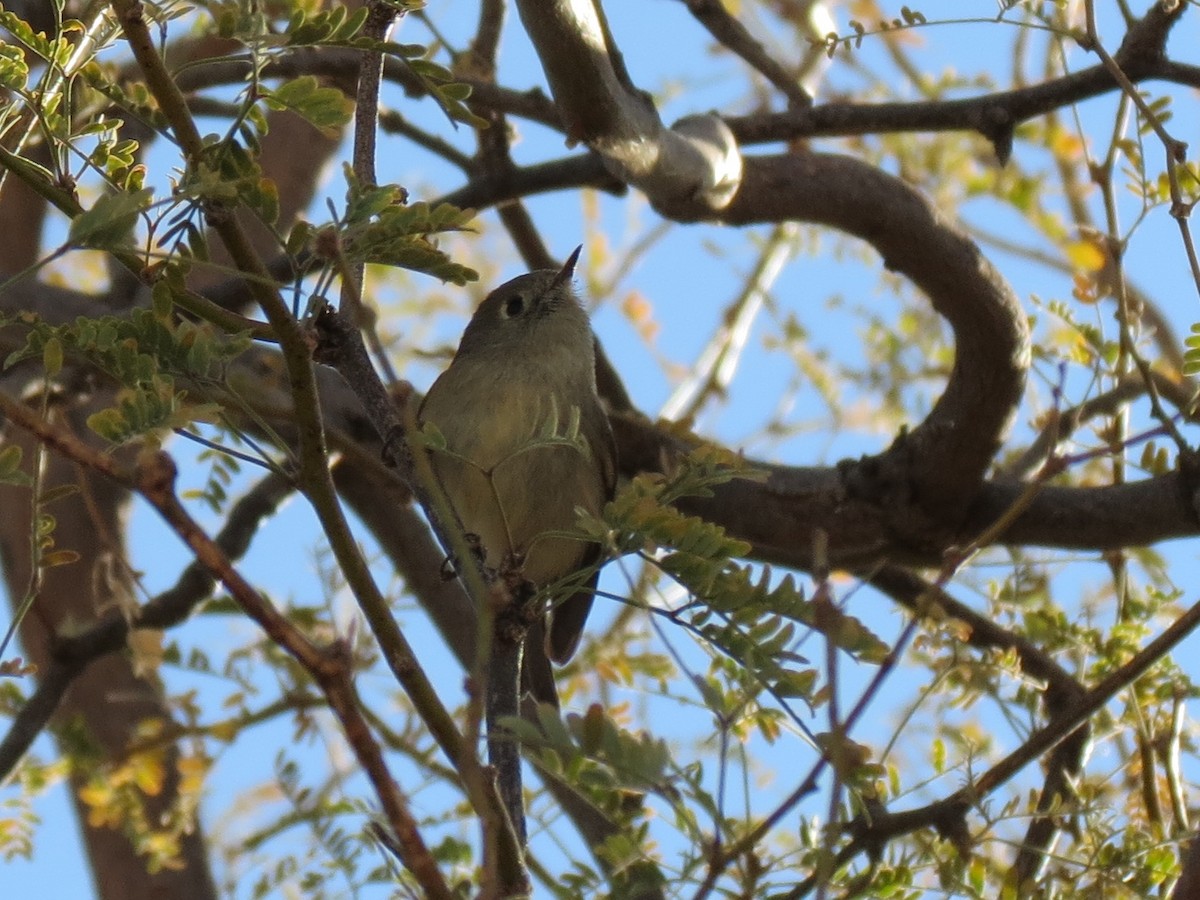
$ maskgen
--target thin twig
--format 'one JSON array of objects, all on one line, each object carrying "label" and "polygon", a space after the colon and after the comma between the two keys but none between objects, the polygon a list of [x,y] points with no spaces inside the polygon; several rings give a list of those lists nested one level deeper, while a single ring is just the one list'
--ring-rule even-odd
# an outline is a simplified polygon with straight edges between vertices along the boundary
[{"label": "thin twig", "polygon": [[738,56],[765,78],[787,98],[789,107],[802,108],[811,107],[813,100],[800,84],[797,78],[765,50],[763,46],[728,10],[721,0],[684,0],[685,4],[693,15],[721,45]]},{"label": "thin twig", "polygon": [[1070,737],[1117,694],[1133,684],[1200,625],[1200,602],[1196,602],[1178,619],[1127,662],[1063,707],[1056,716],[1028,736],[1020,746],[969,784],[943,799],[923,807],[895,813],[888,812],[876,814],[870,822],[862,822],[854,838],[838,853],[838,865],[843,864],[856,855],[895,837],[926,827],[951,828],[954,821],[961,818],[972,805],[981,801],[1036,759]]},{"label": "thin twig", "polygon": [[[1171,198],[1171,214],[1177,223],[1191,270],[1194,285],[1200,295],[1200,261],[1192,238],[1188,221],[1193,204],[1185,201],[1179,179],[1179,167],[1186,163],[1187,144],[1172,136],[1166,129],[1161,117],[1153,111],[1124,70],[1121,60],[1110,55],[1100,41],[1096,25],[1094,0],[1085,0],[1087,47],[1098,55],[1104,68],[1117,84],[1123,93],[1137,108],[1144,121],[1149,124],[1163,145],[1169,194]],[[1154,3],[1143,22],[1164,21],[1163,34],[1182,13],[1185,6],[1181,1],[1172,7],[1165,3]],[[1123,51],[1136,31],[1131,27],[1122,46]]]},{"label": "thin twig", "polygon": [[[362,52],[356,88],[352,158],[352,169],[361,187],[367,189],[377,186],[375,161],[380,87],[384,58],[381,49],[367,49]],[[342,311],[359,325],[378,365],[384,373],[388,382],[393,384],[398,380],[377,331],[378,316],[363,301],[365,261],[349,262],[339,255],[339,266],[342,282],[340,298]],[[398,14],[398,8],[385,0],[367,0],[368,14],[362,30],[363,37],[377,43],[384,41]]]}]

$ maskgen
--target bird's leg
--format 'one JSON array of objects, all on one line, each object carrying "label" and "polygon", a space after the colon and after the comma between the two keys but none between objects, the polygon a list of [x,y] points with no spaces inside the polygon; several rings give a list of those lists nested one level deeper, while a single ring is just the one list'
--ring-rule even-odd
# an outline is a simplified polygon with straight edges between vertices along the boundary
[{"label": "bird's leg", "polygon": [[[466,543],[488,582],[494,581],[499,573],[485,565],[486,553],[479,535],[468,531],[464,536]],[[441,567],[441,576],[443,580],[448,581],[453,580],[457,575],[458,560],[451,554],[445,558]]]},{"label": "bird's leg", "polygon": [[512,602],[507,614],[514,620],[513,625],[521,630],[521,638],[530,625],[537,621],[544,612],[540,605],[532,602],[537,593],[537,587],[524,576],[525,553],[520,552],[512,552],[505,557],[501,564],[498,574],[504,582]]}]

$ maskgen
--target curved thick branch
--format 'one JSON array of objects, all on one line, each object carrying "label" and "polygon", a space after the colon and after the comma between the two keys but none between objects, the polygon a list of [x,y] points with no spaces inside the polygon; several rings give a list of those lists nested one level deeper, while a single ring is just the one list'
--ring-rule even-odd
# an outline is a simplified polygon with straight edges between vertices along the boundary
[{"label": "curved thick branch", "polygon": [[[917,284],[954,329],[956,346],[954,372],[930,417],[894,445],[890,453],[836,474],[827,469],[793,469],[780,477],[787,484],[773,487],[802,518],[804,539],[786,545],[811,547],[811,528],[818,525],[830,534],[830,549],[845,562],[874,558],[885,546],[899,551],[898,535],[908,535],[910,550],[931,558],[960,534],[961,522],[1007,431],[1023,392],[1030,351],[1024,312],[1012,291],[970,238],[942,216],[917,191],[878,169],[845,156],[797,155],[746,157],[743,185],[728,207],[716,214],[701,202],[676,206],[673,217],[683,221],[716,219],[733,225],[794,220],[826,224],[871,243],[888,266]],[[479,206],[517,195],[525,176],[516,171],[495,195],[470,186],[444,199]],[[593,156],[553,163],[564,178],[570,169],[591,179],[602,169]],[[622,450],[624,461],[639,458],[650,468],[657,466],[656,448],[641,455],[634,437]],[[764,535],[778,534],[782,521],[762,528]],[[890,517],[881,517],[878,504],[890,502]],[[853,505],[855,499],[866,499],[866,509]],[[876,526],[864,529],[863,513]],[[783,528],[792,537],[797,528]],[[791,522],[790,511],[779,514]]]},{"label": "curved thick branch", "polygon": [[[1025,315],[1011,289],[970,238],[947,220],[917,191],[872,166],[847,157],[816,154],[747,157],[742,186],[728,207],[715,213],[701,201],[678,203],[668,212],[678,221],[715,220],[737,225],[795,220],[829,225],[867,241],[881,254],[885,265],[912,280],[953,327],[956,341],[955,366],[943,395],[927,419],[896,442],[889,453],[838,474],[825,470],[806,470],[818,480],[799,489],[801,506],[814,500],[825,514],[816,519],[833,537],[839,529],[828,518],[844,516],[845,502],[859,496],[892,503],[892,520],[877,522],[882,533],[863,540],[862,523],[854,516],[841,546],[851,560],[893,543],[890,535],[908,534],[918,552],[936,554],[955,535],[1012,420],[1023,391],[1030,350]],[[507,173],[505,185],[470,185],[443,200],[478,207],[520,195],[523,188],[540,189],[541,180],[519,170]],[[591,156],[553,162],[557,178],[595,179],[603,170],[599,161]],[[796,501],[789,479],[788,493]]]},{"label": "curved thick branch", "polygon": [[925,421],[895,443],[888,457],[902,457],[915,500],[927,514],[956,516],[972,498],[1010,425],[1021,398],[1031,354],[1025,312],[1009,286],[969,237],[947,220],[917,191],[873,166],[845,157],[814,154],[758,157],[748,161],[743,189],[719,218],[733,225],[793,219],[829,225],[869,242],[882,255],[885,266],[907,277],[928,296],[935,310],[951,324],[955,340],[955,363],[946,389]]},{"label": "curved thick branch", "polygon": [[[985,479],[959,521],[943,521],[914,534],[897,536],[884,483],[872,485],[860,476],[865,463],[848,463],[838,467],[799,467],[750,461],[768,473],[764,483],[737,480],[717,488],[712,499],[690,498],[680,502],[691,512],[715,522],[753,545],[753,558],[800,569],[811,569],[814,531],[819,528],[828,534],[831,566],[859,571],[883,559],[929,566],[940,566],[945,548],[968,543],[1012,507],[1030,485],[1018,479]],[[1123,485],[1101,486],[1044,485],[1000,538],[1006,544],[1066,549],[1103,550],[1145,545],[1200,534],[1200,479],[1186,463],[1177,471]],[[659,470],[664,460],[691,448],[634,412],[611,415],[624,474]],[[359,443],[368,454],[378,454],[378,436],[364,413],[360,400],[339,375],[323,367],[316,369],[323,417],[332,433]],[[234,368],[230,381],[236,385],[253,384],[260,413],[269,416],[285,439],[294,437],[294,423],[289,423],[290,396],[277,378],[277,366],[263,360],[272,350],[254,347]],[[35,291],[46,292],[46,304],[86,315],[98,315],[104,307],[95,297],[38,284]],[[16,348],[18,339],[0,331],[4,353]],[[18,389],[19,374],[14,372],[10,390]],[[1127,515],[1131,508],[1144,512],[1136,516]]]},{"label": "curved thick branch", "polygon": [[678,219],[714,219],[735,225],[796,220],[829,225],[867,241],[882,255],[885,266],[904,275],[925,292],[934,307],[953,327],[956,344],[955,364],[945,390],[926,420],[898,440],[886,454],[844,469],[836,491],[824,494],[826,502],[841,510],[845,501],[866,495],[887,500],[892,534],[923,535],[917,543],[938,542],[957,527],[1003,440],[1022,396],[1031,351],[1024,313],[1011,289],[968,237],[943,217],[920,194],[897,179],[869,165],[847,157],[817,154],[749,157],[742,186],[732,203],[715,215],[701,204],[676,210]]},{"label": "curved thick branch", "polygon": [[[887,493],[865,493],[849,483],[857,467],[795,467],[752,462],[767,475],[763,481],[735,480],[714,489],[712,498],[684,498],[679,508],[723,526],[732,535],[752,544],[752,559],[809,571],[817,563],[812,549],[818,529],[827,535],[826,565],[858,572],[884,561],[937,568],[948,548],[968,544],[1012,508],[1030,486],[1023,482],[984,482],[966,516],[954,528],[950,522],[935,523],[912,535],[894,531],[898,513]],[[1178,471],[1128,484],[1095,487],[1043,486],[999,538],[1004,544],[1062,549],[1105,550],[1154,544],[1164,540],[1200,534],[1200,501],[1192,464],[1185,460]],[[660,470],[663,460],[691,448],[636,415],[612,416],[622,470],[627,475]]]}]

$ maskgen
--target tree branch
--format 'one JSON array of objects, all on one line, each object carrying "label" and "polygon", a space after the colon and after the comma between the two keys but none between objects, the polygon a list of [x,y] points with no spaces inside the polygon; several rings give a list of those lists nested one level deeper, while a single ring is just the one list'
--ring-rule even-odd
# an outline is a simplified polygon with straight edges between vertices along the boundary
[{"label": "tree branch", "polygon": [[741,174],[741,158],[735,141],[724,123],[715,115],[687,116],[665,130],[649,97],[633,87],[597,0],[517,0],[520,17],[538,53],[570,143],[580,141],[599,152],[611,172],[645,192],[656,209],[671,209],[677,202],[698,203],[711,210],[723,208],[737,190]]},{"label": "tree branch", "polygon": [[1200,602],[1197,602],[1166,629],[1142,648],[1134,657],[1077,697],[1064,702],[1057,713],[1010,754],[970,783],[946,798],[926,806],[897,813],[873,811],[869,820],[861,817],[855,823],[853,839],[838,853],[838,865],[843,864],[857,854],[878,846],[890,839],[926,827],[936,827],[941,834],[952,835],[966,830],[963,818],[970,807],[978,803],[1043,754],[1067,741],[1087,740],[1078,731],[1095,713],[1121,691],[1131,686],[1200,625]]},{"label": "tree branch", "polygon": [[[726,122],[741,144],[787,141],[807,137],[908,132],[974,130],[989,140],[1002,164],[1010,155],[1015,127],[1028,119],[1122,88],[1116,77],[1102,64],[1023,88],[991,93],[969,99],[870,104],[845,102],[790,109],[786,112],[726,118]],[[1200,67],[1171,62],[1165,54],[1166,38],[1187,4],[1154,3],[1145,17],[1130,29],[1114,59],[1129,81],[1163,80],[1192,87],[1200,87]]]},{"label": "tree branch", "polygon": [[768,53],[759,41],[731,14],[720,0],[683,0],[689,11],[709,32],[719,43],[738,56],[765,78],[787,98],[789,107],[800,108],[810,108],[813,101],[794,75]]},{"label": "tree branch", "polygon": [[[927,616],[931,607],[967,626],[965,641],[969,646],[985,649],[1015,650],[1025,673],[1046,683],[1043,693],[1047,718],[1052,721],[1084,694],[1085,688],[1050,656],[1024,637],[1001,627],[992,620],[953,598],[945,589],[897,566],[886,565],[877,571],[865,575],[867,581],[919,617]],[[1041,813],[1064,808],[1063,804],[1075,796],[1073,784],[1082,767],[1091,739],[1091,724],[1085,723],[1053,750],[1046,764],[1047,773],[1037,808]],[[1030,823],[1009,876],[1013,884],[1028,887],[1027,881],[1034,879],[1059,828],[1056,816],[1040,815]]]},{"label": "tree branch", "polygon": [[[51,652],[52,665],[42,673],[37,689],[15,716],[0,745],[0,781],[6,780],[32,742],[45,727],[71,683],[97,658],[124,648],[128,634],[135,629],[168,629],[185,621],[198,604],[210,596],[217,581],[210,571],[194,561],[182,573],[174,586],[143,605],[131,620],[119,613],[111,614],[82,633],[57,637]],[[287,479],[272,473],[261,480],[234,505],[224,527],[213,543],[232,561],[245,553],[263,521],[274,513],[281,501],[295,489]]]},{"label": "tree branch", "polygon": [[341,640],[320,649],[272,606],[233,566],[228,556],[193,520],[174,493],[175,464],[163,451],[144,456],[134,472],[127,471],[112,457],[94,449],[69,432],[40,418],[36,411],[0,393],[0,411],[10,421],[34,435],[49,448],[143,496],[192,551],[200,565],[225,586],[244,611],[262,628],[269,638],[295,658],[321,688],[386,813],[389,824],[405,852],[404,862],[430,896],[449,899],[454,896],[425,844],[363,715],[355,688],[349,650]]}]

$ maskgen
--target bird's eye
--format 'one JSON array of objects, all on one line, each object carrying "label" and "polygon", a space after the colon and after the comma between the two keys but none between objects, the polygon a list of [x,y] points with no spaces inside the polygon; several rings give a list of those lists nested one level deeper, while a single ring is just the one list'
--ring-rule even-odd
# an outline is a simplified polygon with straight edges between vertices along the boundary
[{"label": "bird's eye", "polygon": [[513,318],[519,316],[525,311],[526,305],[526,299],[523,295],[517,294],[507,300],[504,305],[503,311],[505,318]]}]

